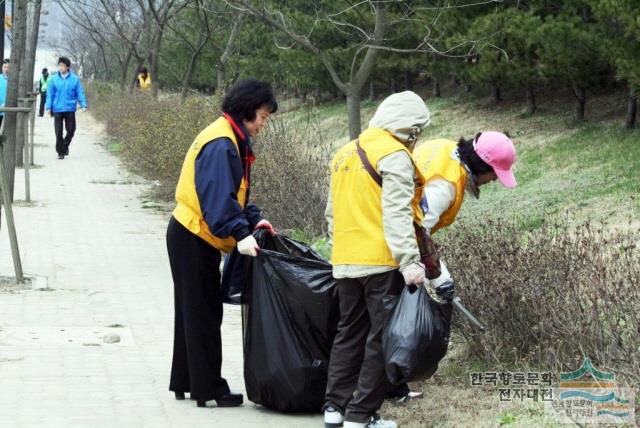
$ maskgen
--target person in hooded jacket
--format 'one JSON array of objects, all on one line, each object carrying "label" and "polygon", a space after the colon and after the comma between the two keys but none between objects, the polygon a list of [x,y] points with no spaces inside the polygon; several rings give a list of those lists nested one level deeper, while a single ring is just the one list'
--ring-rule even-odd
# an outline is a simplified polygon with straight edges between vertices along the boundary
[{"label": "person in hooded jacket", "polygon": [[[333,243],[331,257],[339,295],[340,319],[330,358],[324,410],[324,426],[352,428],[359,427],[396,428],[395,422],[382,420],[377,414],[390,384],[386,378],[382,345],[382,332],[389,315],[383,304],[386,295],[399,295],[405,285],[423,285],[426,271],[421,263],[414,225],[422,221],[420,202],[425,179],[415,164],[411,153],[418,137],[430,121],[429,111],[423,100],[411,90],[391,95],[381,103],[366,129],[358,138],[340,149],[331,161],[331,183],[326,215]],[[381,178],[380,184],[372,177],[376,172]],[[365,158],[371,170],[367,170],[361,156]]]},{"label": "person in hooded jacket", "polygon": [[174,392],[176,399],[184,399],[186,391],[199,407],[206,407],[207,401],[216,400],[218,407],[240,406],[243,402],[242,394],[231,392],[228,384],[221,374],[222,359],[221,328],[223,313],[222,292],[220,288],[220,271],[221,253],[230,253],[236,246],[240,254],[256,257],[258,253],[258,245],[252,234],[254,230],[264,228],[275,234],[273,227],[262,216],[259,208],[249,202],[251,166],[255,159],[251,143],[266,124],[268,117],[279,108],[269,83],[251,79],[238,81],[229,91],[222,102],[222,114],[196,137],[186,154],[176,189],[176,205],[167,230],[167,246],[174,287],[175,321],[173,355],[169,390]]}]

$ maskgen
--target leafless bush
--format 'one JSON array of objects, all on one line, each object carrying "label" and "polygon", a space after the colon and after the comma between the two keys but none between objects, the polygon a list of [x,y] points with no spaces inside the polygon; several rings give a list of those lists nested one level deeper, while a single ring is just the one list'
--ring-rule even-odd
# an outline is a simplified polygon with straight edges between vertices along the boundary
[{"label": "leafless bush", "polygon": [[446,258],[457,280],[457,289],[464,302],[489,328],[486,334],[475,333],[473,327],[464,325],[461,331],[469,341],[471,353],[493,365],[517,366],[523,364],[558,370],[575,369],[585,355],[601,366],[623,374],[634,383],[640,381],[640,261],[637,245],[640,240],[640,230],[631,226],[625,231],[610,231],[603,225],[587,224],[572,226],[565,222],[544,225],[532,232],[524,233],[514,224],[506,225],[496,222],[487,222],[481,228],[461,225],[451,228],[443,241]]},{"label": "leafless bush", "polygon": [[315,237],[323,235],[326,230],[324,223],[324,211],[328,195],[329,165],[332,152],[331,144],[324,135],[313,109],[304,109],[286,116],[276,115],[270,120],[268,129],[260,136],[255,146],[258,160],[252,173],[252,185],[253,199],[263,210],[265,215],[279,228],[303,230],[308,236]]}]

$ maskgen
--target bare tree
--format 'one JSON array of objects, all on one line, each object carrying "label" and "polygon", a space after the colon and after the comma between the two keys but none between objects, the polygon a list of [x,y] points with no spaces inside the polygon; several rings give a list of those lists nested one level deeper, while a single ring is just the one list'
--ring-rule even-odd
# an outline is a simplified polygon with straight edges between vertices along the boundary
[{"label": "bare tree", "polygon": [[[28,5],[28,16],[26,30],[27,30],[26,39],[26,48],[22,59],[23,63],[23,67],[21,67],[21,74],[19,86],[19,94],[22,98],[33,94],[34,70],[40,20],[40,16],[42,0],[31,0]],[[24,144],[26,136],[26,128],[19,128],[16,134],[16,163],[19,167],[24,165]]]},{"label": "bare tree", "polygon": [[[373,21],[373,28],[364,28],[349,22],[339,20],[344,11],[322,17],[336,26],[337,31],[352,31],[360,36],[360,41],[353,45],[354,50],[347,79],[341,77],[337,67],[332,61],[330,55],[317,44],[313,42],[309,36],[296,32],[291,24],[291,18],[279,10],[269,10],[265,2],[256,2],[248,0],[226,0],[228,4],[240,11],[253,15],[268,25],[278,30],[307,50],[317,55],[321,62],[327,70],[337,88],[346,96],[349,125],[349,133],[351,138],[355,138],[361,133],[360,103],[361,95],[374,67],[379,48],[383,43],[386,28],[389,24],[386,1],[363,1],[347,8],[356,10],[359,4],[369,15],[364,17],[358,12],[358,20],[362,22]],[[364,58],[360,61],[358,60],[364,51]],[[313,27],[307,31],[311,34]]]},{"label": "bare tree", "polygon": [[[157,97],[160,81],[160,77],[158,72],[159,68],[159,53],[165,29],[170,19],[171,19],[184,8],[188,5],[188,0],[147,0],[148,7],[155,21],[156,27],[149,50],[150,66],[150,73],[157,83],[152,86],[153,96]],[[145,2],[142,0],[137,0],[143,10]]]},{"label": "bare tree", "polygon": [[218,61],[217,67],[217,78],[216,93],[224,94],[226,90],[226,67],[230,59],[234,49],[236,41],[239,35],[244,15],[241,13],[237,13],[229,36],[224,50]]},{"label": "bare tree", "polygon": [[[191,0],[191,4],[196,18],[195,26],[192,20],[192,15],[187,15],[184,20],[178,20],[174,23],[167,23],[167,27],[178,37],[178,39],[188,47],[191,53],[187,66],[182,76],[181,102],[185,100],[191,83],[196,63],[203,50],[222,21],[223,17],[212,9],[215,3],[211,0]],[[185,29],[190,27],[195,27],[196,31],[196,40],[192,40]],[[215,18],[214,22],[211,21]]]},{"label": "bare tree", "polygon": [[[28,0],[16,0],[14,6],[14,10],[11,51],[11,61],[6,100],[5,105],[8,107],[17,107],[17,103],[19,96],[19,87],[23,69],[22,64],[25,48],[26,40],[27,18],[27,6]],[[7,138],[3,148],[5,163],[5,168],[8,178],[9,189],[2,189],[9,192],[12,202],[14,195],[15,169],[16,163],[17,113],[5,113],[5,134]]]}]

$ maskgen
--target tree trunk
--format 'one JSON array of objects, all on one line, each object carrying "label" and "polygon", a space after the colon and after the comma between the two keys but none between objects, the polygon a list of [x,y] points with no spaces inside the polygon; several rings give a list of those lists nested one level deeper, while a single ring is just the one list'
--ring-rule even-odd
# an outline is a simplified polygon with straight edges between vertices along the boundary
[{"label": "tree trunk", "polygon": [[629,88],[629,94],[627,108],[627,114],[625,124],[625,128],[630,129],[635,128],[637,113],[637,93],[634,87],[630,83]]},{"label": "tree trunk", "polygon": [[121,64],[121,72],[120,83],[119,87],[121,92],[124,92],[126,87],[127,83],[128,70],[131,59],[133,53],[130,49],[126,56],[124,61]]},{"label": "tree trunk", "polygon": [[191,83],[196,62],[200,52],[194,52],[191,56],[182,84],[182,87],[180,97],[181,102],[184,102],[186,99],[189,87]]},{"label": "tree trunk", "polygon": [[467,94],[471,93],[472,89],[471,85],[467,83],[464,84],[463,92],[466,94]]},{"label": "tree trunk", "polygon": [[[136,86],[136,82],[139,71],[142,67],[144,63],[144,59],[138,56],[137,59],[136,63],[136,67],[134,71],[134,75],[132,80],[131,78],[128,83],[128,91],[131,95],[132,94]],[[133,57],[133,50],[131,50],[132,54]]]},{"label": "tree trunk", "polygon": [[[26,39],[22,70],[23,70],[19,85],[19,97],[27,97],[33,95],[33,87],[35,60],[37,45],[42,0],[37,0],[28,3],[27,12],[27,28]],[[16,146],[16,166],[24,166],[24,149],[25,139],[29,137],[25,127],[17,131]]]},{"label": "tree trunk", "polygon": [[410,70],[405,70],[404,73],[404,85],[406,90],[413,90],[413,77]]},{"label": "tree trunk", "polygon": [[495,82],[491,82],[491,101],[493,104],[497,104],[501,101],[501,97],[500,88]]},{"label": "tree trunk", "polygon": [[574,85],[573,88],[574,94],[577,100],[575,114],[575,119],[578,121],[585,121],[586,93],[586,88],[580,87]]},{"label": "tree trunk", "polygon": [[154,45],[150,52],[151,60],[150,68],[151,78],[155,80],[152,86],[152,93],[155,99],[157,98],[160,84],[159,67],[159,53],[163,37],[164,27],[160,26],[157,33]]},{"label": "tree trunk", "polygon": [[532,115],[536,112],[537,108],[537,107],[534,88],[531,86],[527,86],[526,91],[526,99],[527,109],[526,111],[528,115]]},{"label": "tree trunk", "polygon": [[226,92],[225,70],[226,66],[229,61],[239,34],[244,14],[238,14],[235,20],[224,50],[218,62],[217,71],[217,81],[216,92],[222,95]]},{"label": "tree trunk", "polygon": [[433,97],[441,97],[440,82],[438,78],[433,78],[433,88],[432,93]]},{"label": "tree trunk", "polygon": [[[11,48],[11,60],[6,100],[5,105],[8,107],[17,107],[17,102],[19,95],[19,88],[20,78],[22,74],[21,68],[26,42],[27,0],[17,0],[14,2],[13,37]],[[3,148],[5,163],[5,170],[8,178],[9,194],[12,201],[14,197],[15,167],[16,157],[17,113],[5,113],[5,135],[8,136]]]},{"label": "tree trunk", "polygon": [[346,94],[347,102],[347,108],[349,128],[349,135],[351,140],[356,139],[359,135],[361,131],[360,103],[360,91],[352,89]]},{"label": "tree trunk", "polygon": [[369,100],[375,100],[375,88],[374,79],[372,78],[370,78],[369,83],[369,97],[368,95]]}]

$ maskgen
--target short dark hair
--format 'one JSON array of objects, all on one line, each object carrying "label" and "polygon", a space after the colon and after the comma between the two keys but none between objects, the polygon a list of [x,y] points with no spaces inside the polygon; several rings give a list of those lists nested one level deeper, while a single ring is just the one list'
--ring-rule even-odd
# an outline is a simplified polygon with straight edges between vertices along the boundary
[{"label": "short dark hair", "polygon": [[9,64],[10,62],[10,60],[8,59],[4,59],[3,62],[3,64]]},{"label": "short dark hair", "polygon": [[146,67],[142,67],[140,70],[140,73],[148,73],[148,71]]},{"label": "short dark hair", "polygon": [[69,58],[62,56],[58,58],[58,64],[62,63],[69,67],[71,66],[71,62]]},{"label": "short dark hair", "polygon": [[265,106],[273,113],[277,111],[278,105],[271,86],[269,83],[252,78],[248,78],[239,81],[231,87],[222,102],[222,110],[233,118],[237,122],[256,120],[256,112],[260,107]]},{"label": "short dark hair", "polygon": [[48,68],[43,68],[42,71],[42,73],[44,73],[48,72]]},{"label": "short dark hair", "polygon": [[479,156],[474,149],[473,144],[476,139],[482,134],[478,133],[475,138],[467,140],[461,137],[458,143],[458,151],[461,161],[466,164],[473,174],[477,176],[477,175],[494,171],[493,167],[488,164],[483,160]]}]

